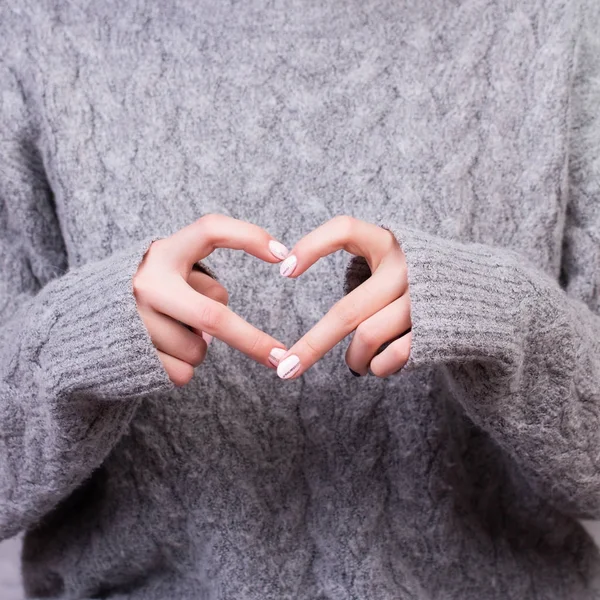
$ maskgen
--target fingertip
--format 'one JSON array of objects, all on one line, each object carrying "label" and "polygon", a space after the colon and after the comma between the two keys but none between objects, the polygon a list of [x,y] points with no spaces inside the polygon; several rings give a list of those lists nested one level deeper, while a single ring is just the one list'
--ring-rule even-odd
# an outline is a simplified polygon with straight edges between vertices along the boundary
[{"label": "fingertip", "polygon": [[280,361],[277,367],[277,372],[278,376],[282,379],[290,379],[299,373],[302,366],[299,358],[296,354],[292,354],[280,360]]},{"label": "fingertip", "polygon": [[296,269],[298,262],[296,255],[292,254],[287,257],[280,265],[280,275],[287,278],[291,277]]},{"label": "fingertip", "polygon": [[411,349],[411,332],[392,342],[384,351],[373,358],[370,365],[370,372],[377,377],[388,377],[402,370],[407,364]]},{"label": "fingertip", "polygon": [[276,240],[272,239],[268,242],[268,246],[271,253],[278,261],[284,261],[288,256],[290,251],[286,246]]},{"label": "fingertip", "polygon": [[277,368],[280,362],[283,357],[287,352],[286,348],[275,347],[269,352],[268,360],[270,364],[273,368]]}]

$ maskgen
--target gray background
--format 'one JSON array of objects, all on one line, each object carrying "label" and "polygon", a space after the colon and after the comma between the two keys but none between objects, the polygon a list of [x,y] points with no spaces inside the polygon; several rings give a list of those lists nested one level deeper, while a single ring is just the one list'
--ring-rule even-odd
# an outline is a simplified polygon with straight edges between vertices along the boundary
[{"label": "gray background", "polygon": [[15,539],[0,543],[0,598],[3,600],[22,600],[23,594],[19,581],[18,559],[19,547],[19,541]]},{"label": "gray background", "polygon": [[[0,600],[23,600],[23,593],[19,581],[18,561],[19,543],[18,538],[0,543]],[[584,526],[591,532],[600,547],[600,520],[593,522],[583,522]]]}]

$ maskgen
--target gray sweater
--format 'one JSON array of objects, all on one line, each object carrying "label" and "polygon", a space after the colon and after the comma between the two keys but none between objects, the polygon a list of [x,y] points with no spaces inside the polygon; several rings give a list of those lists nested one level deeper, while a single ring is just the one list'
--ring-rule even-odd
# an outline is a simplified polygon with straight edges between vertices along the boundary
[{"label": "gray sweater", "polygon": [[[0,6],[0,539],[26,530],[22,574],[30,598],[260,600],[587,600],[600,597],[600,554],[576,518],[600,518],[600,5],[597,0],[342,0],[73,2],[29,0]],[[344,363],[344,342],[296,381],[287,382],[216,340],[191,383],[180,389],[170,383],[136,309],[131,278],[150,243],[213,211],[258,223],[288,246],[333,215],[346,214],[392,228],[407,255],[414,339],[408,365],[392,378],[353,377]],[[232,309],[290,346],[343,294],[370,274],[342,253],[325,258],[294,282],[280,277],[277,268],[238,252],[219,250],[205,261],[230,292]]]}]

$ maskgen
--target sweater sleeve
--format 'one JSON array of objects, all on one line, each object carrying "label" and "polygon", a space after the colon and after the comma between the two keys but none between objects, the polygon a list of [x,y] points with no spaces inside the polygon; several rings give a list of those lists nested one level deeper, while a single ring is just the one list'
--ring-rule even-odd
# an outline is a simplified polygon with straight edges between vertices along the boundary
[{"label": "sweater sleeve", "polygon": [[[528,262],[527,258],[513,251],[481,244],[452,241],[414,228],[387,223],[406,254],[412,317],[412,347],[404,372],[430,365],[442,370],[450,392],[474,423],[489,433],[526,475],[534,490],[562,512],[578,518],[600,519],[600,38],[592,32],[600,30],[600,20],[598,28],[589,27],[586,39],[581,39],[578,69],[574,80],[572,138],[569,165],[569,203],[566,217],[561,276],[558,281]],[[363,260],[354,259],[348,272],[347,289],[353,289],[365,276]]]},{"label": "sweater sleeve", "polygon": [[36,127],[29,115],[22,85],[12,70],[3,65],[0,56],[0,541],[31,525],[79,485],[104,460],[126,428],[141,398],[153,393],[173,389],[137,310],[132,288],[132,277],[154,238],[140,240],[102,260],[69,270],[63,239],[36,143]]}]

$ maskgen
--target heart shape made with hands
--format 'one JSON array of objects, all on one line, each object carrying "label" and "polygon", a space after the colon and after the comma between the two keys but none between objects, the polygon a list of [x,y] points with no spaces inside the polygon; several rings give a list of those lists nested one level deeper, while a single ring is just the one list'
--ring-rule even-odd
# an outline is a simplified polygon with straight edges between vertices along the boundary
[{"label": "heart shape made with hands", "polygon": [[[167,238],[154,241],[144,256],[133,281],[133,289],[139,312],[169,376],[175,383],[184,384],[193,377],[193,369],[204,360],[208,341],[214,336],[264,365],[276,369],[281,379],[293,379],[300,376],[350,333],[354,335],[346,353],[346,362],[354,375],[366,375],[370,369],[374,375],[385,377],[401,369],[408,359],[411,337],[411,323],[406,261],[399,243],[389,229],[346,216],[335,217],[304,236],[290,251],[259,226],[223,215],[206,215]],[[251,325],[227,307],[227,292],[202,263],[216,248],[239,249],[270,263],[280,263],[280,272],[283,277],[297,278],[321,258],[342,249],[354,255],[349,267],[345,294],[320,321],[289,349],[273,337]],[[203,336],[207,343],[198,343],[198,336]]]},{"label": "heart shape made with hands", "polygon": [[275,349],[270,352],[270,359],[282,379],[293,379],[300,376],[350,333],[355,332],[344,359],[355,376],[366,375],[370,369],[374,375],[385,377],[400,370],[408,360],[411,338],[411,321],[406,260],[400,245],[390,230],[352,217],[342,216],[332,219],[306,235],[298,241],[281,263],[280,272],[283,277],[297,278],[321,258],[339,250],[345,250],[354,256],[347,270],[344,297],[336,303],[324,317],[287,351]]}]

